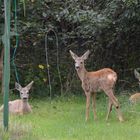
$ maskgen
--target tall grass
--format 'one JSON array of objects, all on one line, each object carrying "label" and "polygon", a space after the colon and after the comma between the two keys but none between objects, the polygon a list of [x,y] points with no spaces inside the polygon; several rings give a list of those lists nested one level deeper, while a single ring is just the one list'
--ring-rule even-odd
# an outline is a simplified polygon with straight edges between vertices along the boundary
[{"label": "tall grass", "polygon": [[[128,102],[128,96],[119,96],[119,100],[121,103],[121,108],[125,121],[126,122],[120,123],[117,118],[114,108],[108,121],[106,123],[105,118],[107,111],[107,97],[98,95],[101,97],[97,101],[97,117],[99,118],[95,122],[93,118],[92,108],[91,108],[89,121],[85,123],[85,97],[79,97],[61,98],[55,99],[51,101],[46,99],[39,100],[35,99],[30,102],[33,107],[33,113],[27,115],[21,116],[13,116],[15,115],[10,116],[9,130],[7,133],[3,131],[2,124],[0,127],[0,140],[58,140],[114,140],[140,140],[140,104],[135,105],[131,106]],[[0,121],[2,121],[2,113],[0,116]]]}]

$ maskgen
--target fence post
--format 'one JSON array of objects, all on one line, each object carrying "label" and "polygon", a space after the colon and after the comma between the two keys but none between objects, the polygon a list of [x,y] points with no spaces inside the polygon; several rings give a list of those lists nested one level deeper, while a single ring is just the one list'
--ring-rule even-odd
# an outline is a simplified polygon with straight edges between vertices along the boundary
[{"label": "fence post", "polygon": [[9,92],[10,73],[10,5],[11,1],[9,0],[4,0],[5,17],[5,27],[4,42],[4,68],[3,73],[4,71],[3,80],[3,85],[2,89],[3,87],[4,97],[4,107],[3,120],[4,130],[6,130],[7,132],[8,128],[9,114],[8,104]]}]

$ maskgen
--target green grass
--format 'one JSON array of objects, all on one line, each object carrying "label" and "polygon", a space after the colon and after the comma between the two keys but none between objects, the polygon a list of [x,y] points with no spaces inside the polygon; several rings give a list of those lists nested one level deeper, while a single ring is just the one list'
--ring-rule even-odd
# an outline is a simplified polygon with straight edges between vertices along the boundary
[{"label": "green grass", "polygon": [[[33,107],[33,113],[28,115],[20,116],[13,116],[15,115],[10,116],[9,125],[9,132],[5,133],[2,128],[2,124],[0,126],[0,140],[58,140],[114,140],[140,140],[140,104],[132,106],[128,103],[128,96],[122,96],[118,98],[121,103],[121,108],[125,121],[126,122],[120,123],[117,118],[114,108],[107,123],[105,119],[107,111],[107,98],[101,96],[97,101],[97,117],[99,118],[95,122],[93,118],[92,108],[91,108],[89,121],[85,123],[85,97],[74,97],[60,98],[50,101],[46,99],[39,100],[35,99],[29,102]],[[0,123],[2,123],[2,118],[2,114],[0,114]]]}]

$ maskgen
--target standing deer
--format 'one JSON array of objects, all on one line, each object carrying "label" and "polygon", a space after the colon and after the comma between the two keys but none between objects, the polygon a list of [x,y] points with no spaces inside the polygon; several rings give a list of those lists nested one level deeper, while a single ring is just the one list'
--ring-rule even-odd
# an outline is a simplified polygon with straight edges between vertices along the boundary
[{"label": "standing deer", "polygon": [[79,57],[74,53],[70,50],[70,53],[75,62],[75,68],[80,79],[82,83],[82,87],[85,93],[86,97],[86,121],[87,121],[89,117],[90,99],[91,95],[92,97],[92,103],[94,116],[94,120],[96,120],[97,116],[96,115],[96,108],[95,104],[96,96],[96,92],[101,91],[101,90],[105,92],[105,93],[109,98],[108,108],[108,112],[106,118],[107,121],[109,116],[109,115],[112,109],[113,104],[114,105],[116,109],[118,115],[119,121],[123,122],[123,118],[120,110],[120,106],[118,101],[116,97],[114,96],[113,92],[113,88],[116,82],[117,78],[117,74],[112,69],[106,68],[96,71],[88,72],[85,68],[84,61],[87,59],[90,52],[89,50],[84,53],[81,57]]},{"label": "standing deer", "polygon": [[[33,82],[33,81],[29,83],[26,87],[22,87],[20,84],[16,83],[15,82],[15,87],[20,93],[20,98],[22,99],[12,100],[14,101],[9,101],[9,112],[13,114],[23,115],[24,114],[32,112],[31,106],[29,105],[28,101],[29,95],[29,91],[32,86]],[[0,109],[0,111],[3,111],[4,106],[2,105]]]},{"label": "standing deer", "polygon": [[[131,95],[129,99],[130,103],[135,103],[140,102],[140,93],[134,93],[136,94]],[[135,78],[138,79],[139,83],[139,87],[140,85],[140,74],[135,68],[134,72]]]}]

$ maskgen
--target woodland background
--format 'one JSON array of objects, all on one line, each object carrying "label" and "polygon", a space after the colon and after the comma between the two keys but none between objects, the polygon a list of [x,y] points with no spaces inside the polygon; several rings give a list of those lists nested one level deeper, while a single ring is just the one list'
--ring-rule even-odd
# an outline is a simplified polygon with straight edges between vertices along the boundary
[{"label": "woodland background", "polygon": [[[36,81],[33,88],[34,92],[33,96],[41,97],[49,95],[49,88],[47,72],[48,67],[49,67],[52,87],[53,96],[68,95],[82,93],[81,85],[74,68],[74,63],[69,53],[70,49],[80,56],[88,49],[91,51],[89,59],[86,62],[86,68],[89,70],[97,70],[108,66],[118,73],[118,80],[116,86],[117,89],[121,90],[125,90],[138,88],[138,82],[134,77],[133,70],[140,67],[140,4],[139,0],[19,0],[17,4],[17,12],[15,13],[14,1],[11,1],[11,59],[12,57],[16,42],[15,25],[15,14],[17,15],[18,48],[16,52],[15,61],[17,68],[20,84],[25,85],[32,80]],[[4,32],[4,11],[3,0],[1,0],[0,3],[0,45],[2,50],[2,36]],[[13,66],[11,62],[11,77],[10,88],[13,89],[16,78]],[[45,37],[46,33],[48,36],[47,42],[48,52],[49,66],[46,66]],[[61,81],[56,67],[59,66],[59,70],[61,77]],[[58,47],[57,43],[56,39],[58,39]],[[61,88],[63,91],[61,94]]]}]

